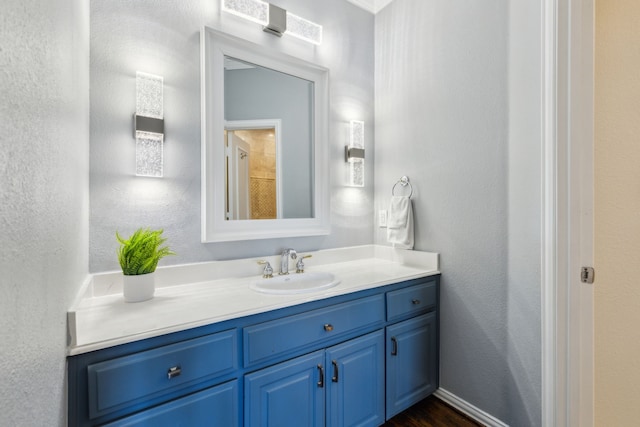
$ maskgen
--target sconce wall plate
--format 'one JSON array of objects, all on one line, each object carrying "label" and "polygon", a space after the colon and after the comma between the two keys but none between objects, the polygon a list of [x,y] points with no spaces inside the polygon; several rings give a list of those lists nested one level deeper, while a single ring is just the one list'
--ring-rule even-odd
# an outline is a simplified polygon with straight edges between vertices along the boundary
[{"label": "sconce wall plate", "polygon": [[267,32],[281,38],[287,29],[287,12],[286,10],[272,4],[269,4],[269,8],[268,21],[267,25],[263,27],[263,31]]},{"label": "sconce wall plate", "polygon": [[362,148],[357,148],[353,147],[345,146],[345,161],[348,162],[352,162],[356,160],[357,159],[364,159],[365,157],[365,150]]},{"label": "sconce wall plate", "polygon": [[144,132],[148,132],[155,133],[164,134],[164,119],[160,119],[137,115],[139,114],[133,114],[134,126],[134,139],[135,137],[135,133],[139,131]]}]

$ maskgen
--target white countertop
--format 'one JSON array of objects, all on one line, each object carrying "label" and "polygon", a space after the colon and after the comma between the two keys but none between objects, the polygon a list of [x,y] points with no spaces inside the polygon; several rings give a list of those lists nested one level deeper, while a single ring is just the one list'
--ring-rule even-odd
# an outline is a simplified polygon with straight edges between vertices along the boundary
[{"label": "white countertop", "polygon": [[[306,271],[321,271],[333,273],[341,282],[335,287],[317,292],[287,295],[275,295],[260,293],[250,289],[249,284],[260,278],[262,268],[255,263],[260,258],[270,261],[276,272],[279,265],[279,256],[228,261],[222,261],[157,268],[155,297],[151,300],[139,303],[125,303],[122,294],[122,276],[120,272],[94,274],[67,315],[71,340],[67,354],[74,355],[218,322],[395,283],[439,273],[438,254],[415,251],[399,250],[381,246],[368,245],[312,252],[313,258],[305,260]],[[289,268],[296,268],[293,260]]]}]

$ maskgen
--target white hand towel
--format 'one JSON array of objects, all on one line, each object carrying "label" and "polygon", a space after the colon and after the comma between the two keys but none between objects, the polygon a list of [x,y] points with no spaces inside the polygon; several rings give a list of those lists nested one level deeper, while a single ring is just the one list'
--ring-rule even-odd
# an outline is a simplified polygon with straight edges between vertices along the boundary
[{"label": "white hand towel", "polygon": [[411,199],[406,196],[393,196],[390,202],[387,226],[387,238],[394,248],[407,249],[413,249],[414,243],[413,216]]}]

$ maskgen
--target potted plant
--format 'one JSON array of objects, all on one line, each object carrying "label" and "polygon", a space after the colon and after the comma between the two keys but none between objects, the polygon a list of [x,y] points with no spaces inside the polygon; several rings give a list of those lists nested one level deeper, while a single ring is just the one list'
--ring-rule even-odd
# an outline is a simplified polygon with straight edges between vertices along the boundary
[{"label": "potted plant", "polygon": [[118,259],[123,272],[123,294],[126,302],[140,302],[153,298],[155,290],[155,271],[159,260],[165,256],[175,254],[166,246],[160,246],[167,240],[162,237],[163,230],[154,230],[139,228],[127,240],[116,232],[116,237],[120,245],[117,251]]}]

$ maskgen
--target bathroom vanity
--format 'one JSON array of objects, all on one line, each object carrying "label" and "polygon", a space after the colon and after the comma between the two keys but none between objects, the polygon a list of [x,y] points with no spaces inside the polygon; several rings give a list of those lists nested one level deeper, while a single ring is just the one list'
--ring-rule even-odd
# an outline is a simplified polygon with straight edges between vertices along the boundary
[{"label": "bathroom vanity", "polygon": [[[308,271],[329,271],[341,281],[337,286],[316,292],[274,295],[257,292],[250,286],[261,277],[254,259],[159,268],[159,287],[153,300],[136,304],[124,303],[118,287],[117,273],[97,274],[68,316],[72,343],[69,349],[69,426],[107,425],[112,426],[156,425],[213,426],[321,426],[378,425],[432,393],[438,387],[438,309],[440,276],[437,255],[374,246],[318,251],[308,263]],[[181,276],[187,279],[181,284],[175,280]]]}]

